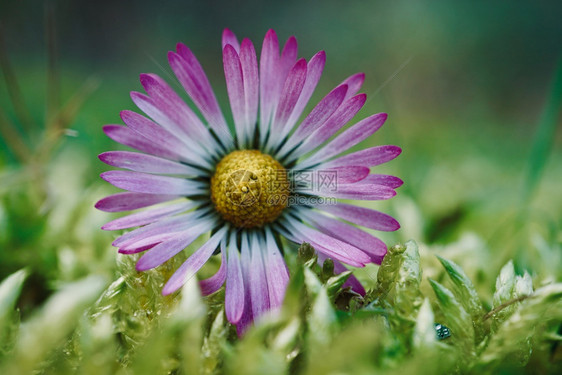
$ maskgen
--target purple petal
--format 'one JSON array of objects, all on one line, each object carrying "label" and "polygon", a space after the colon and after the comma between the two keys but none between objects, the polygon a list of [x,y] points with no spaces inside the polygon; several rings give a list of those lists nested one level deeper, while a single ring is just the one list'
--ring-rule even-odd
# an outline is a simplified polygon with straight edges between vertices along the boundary
[{"label": "purple petal", "polygon": [[107,223],[101,228],[104,230],[119,230],[148,224],[166,217],[174,215],[188,210],[194,207],[197,203],[190,201],[189,201],[179,203],[147,210],[122,217]]},{"label": "purple petal", "polygon": [[164,109],[159,107],[157,101],[146,95],[138,92],[131,92],[130,95],[132,100],[135,104],[140,109],[154,121],[171,133],[175,135],[185,143],[189,143],[189,137],[187,132],[180,126],[171,119],[168,116]]},{"label": "purple petal", "polygon": [[[246,302],[242,316],[236,326],[238,337],[242,337],[246,332],[251,325],[253,321],[253,317],[250,302]],[[250,300],[250,295],[249,290],[246,290],[245,295],[245,300],[248,301]],[[245,276],[244,280],[246,281],[247,279]]]},{"label": "purple petal", "polygon": [[149,236],[148,234],[138,237],[140,238],[135,238],[128,241],[119,248],[118,252],[125,254],[132,254],[149,249],[153,248],[159,244],[174,240],[178,236],[182,234],[186,229],[187,231],[187,226],[182,224],[182,228],[176,230],[168,229],[167,228],[165,232],[159,231],[155,233],[151,232]]},{"label": "purple petal", "polygon": [[330,118],[342,103],[346,95],[348,89],[347,85],[341,85],[335,88],[320,101],[296,130],[292,138],[299,141],[307,137]]},{"label": "purple petal", "polygon": [[302,164],[306,167],[318,163],[349,149],[370,136],[378,130],[383,125],[388,115],[384,113],[379,113],[371,116],[357,123],[339,135],[332,141],[308,158],[310,160]]},{"label": "purple petal", "polygon": [[[307,152],[312,150],[330,138],[354,117],[363,106],[366,100],[366,94],[359,94],[349,99],[340,106],[328,120],[308,137],[306,141],[301,145],[297,149],[292,155],[296,158]],[[363,165],[359,163],[354,164],[355,165]]]},{"label": "purple petal", "polygon": [[223,50],[226,45],[232,45],[234,49],[238,52],[240,51],[240,45],[236,36],[230,29],[226,28],[223,30],[222,37],[222,48]]},{"label": "purple petal", "polygon": [[[184,229],[191,225],[193,216],[195,216],[195,213],[191,212],[186,214],[174,217],[167,217],[160,220],[133,230],[122,235],[117,238],[112,242],[112,246],[121,247],[128,245],[140,240],[151,237],[158,234],[167,233],[175,233]],[[148,243],[144,245],[151,244]]]},{"label": "purple petal", "polygon": [[244,85],[246,117],[246,121],[249,127],[248,135],[253,136],[254,127],[257,121],[259,98],[259,82],[257,56],[254,46],[249,39],[245,38],[242,42],[239,55],[242,69]]},{"label": "purple petal", "polygon": [[289,274],[282,254],[281,253],[269,228],[266,229],[266,237],[262,249],[266,250],[265,255],[265,266],[270,303],[270,307],[273,309],[281,306],[284,299],[286,289],[289,279]]},{"label": "purple petal", "polygon": [[165,218],[142,227],[138,228],[119,237],[113,241],[112,245],[118,247],[123,250],[128,250],[161,242],[166,241],[174,237],[179,233],[188,229],[204,220],[199,218],[194,217],[199,214],[194,212],[178,216]]},{"label": "purple petal", "polygon": [[167,241],[162,242],[150,250],[141,257],[136,264],[136,271],[145,271],[157,267],[173,257],[188,246],[200,236],[204,233],[209,231],[214,223],[202,222],[187,230],[178,234],[178,235]]},{"label": "purple petal", "polygon": [[275,98],[278,84],[279,66],[280,62],[278,38],[274,30],[270,29],[266,34],[263,42],[260,59],[260,120],[260,133],[263,141],[268,130],[275,104]]},{"label": "purple petal", "polygon": [[296,146],[306,140],[310,135],[330,118],[342,103],[347,90],[347,85],[339,86],[334,89],[320,101],[296,129],[287,142],[280,150],[277,154],[279,157],[283,157],[291,153]]},{"label": "purple petal", "polygon": [[140,258],[136,264],[136,271],[145,271],[156,267],[162,264],[183,250],[197,238],[194,234],[180,233],[168,240],[160,243],[151,249]]},{"label": "purple petal", "polygon": [[237,324],[240,320],[244,311],[245,303],[250,302],[245,300],[245,291],[244,282],[238,249],[236,245],[236,234],[233,233],[228,247],[227,264],[227,276],[225,294],[225,311],[228,321],[233,324]]},{"label": "purple petal", "polygon": [[189,147],[184,142],[168,131],[157,124],[141,115],[131,111],[126,110],[119,113],[122,119],[128,127],[148,140],[157,147],[161,147],[169,150],[175,154],[180,156],[181,160],[189,161],[194,159],[194,156]]},{"label": "purple petal", "polygon": [[317,208],[358,225],[377,230],[384,231],[394,231],[400,229],[400,224],[395,219],[388,215],[378,211],[366,208],[338,202],[336,205],[326,205],[318,206]]},{"label": "purple petal", "polygon": [[361,181],[361,183],[370,183],[387,186],[394,189],[398,188],[403,185],[403,181],[399,178],[394,176],[378,174],[371,174]]},{"label": "purple petal", "polygon": [[341,184],[352,184],[361,181],[361,182],[370,174],[370,169],[366,167],[360,166],[349,166],[345,167],[322,170],[315,170],[317,173],[317,184],[324,185],[329,182],[329,178],[335,174],[336,180],[336,186],[339,186]]},{"label": "purple petal", "polygon": [[348,86],[348,91],[344,100],[347,100],[357,93],[361,87],[365,79],[365,74],[363,73],[357,73],[353,75],[352,75],[342,82],[342,86],[344,84]]},{"label": "purple petal", "polygon": [[110,138],[117,142],[143,152],[154,155],[173,160],[178,160],[183,159],[180,153],[172,151],[172,149],[164,147],[159,144],[155,144],[154,142],[129,128],[129,127],[118,125],[105,125],[103,128],[104,133]]},{"label": "purple petal", "polygon": [[[242,336],[250,325],[254,317],[252,311],[252,304],[250,288],[250,274],[252,273],[251,264],[251,257],[249,249],[249,246],[242,246],[240,258],[240,262],[242,273],[244,288],[244,302],[242,307],[243,309],[242,315],[240,319],[236,325],[238,335]],[[245,237],[243,236],[243,242]]]},{"label": "purple petal", "polygon": [[279,130],[283,135],[287,121],[292,113],[304,86],[306,78],[307,66],[305,59],[300,59],[293,67],[290,71],[285,82],[280,97],[280,101],[276,113],[274,123],[274,131],[278,132]]},{"label": "purple petal", "polygon": [[104,198],[100,200],[95,204],[95,208],[107,212],[119,212],[133,210],[180,198],[180,195],[173,195],[163,194],[159,195],[127,192],[122,192]]},{"label": "purple petal", "polygon": [[307,218],[311,223],[314,226],[324,233],[332,236],[338,239],[348,243],[364,251],[370,256],[373,263],[380,264],[387,251],[387,246],[383,241],[360,229],[344,222],[328,217],[318,212],[308,209],[300,211],[303,216]]},{"label": "purple petal", "polygon": [[201,170],[183,164],[153,156],[140,153],[124,151],[112,151],[103,153],[98,156],[101,161],[109,165],[139,172],[164,174],[193,175],[197,176],[201,174]]},{"label": "purple petal", "polygon": [[176,291],[192,277],[193,277],[200,268],[206,263],[225,236],[227,228],[223,227],[218,231],[200,248],[183,263],[180,267],[172,276],[165,285],[162,291],[162,295],[168,295]]},{"label": "purple petal", "polygon": [[290,117],[287,121],[287,125],[286,132],[292,129],[309,101],[321,77],[326,61],[326,55],[324,51],[320,51],[312,57],[307,67],[307,74],[305,83],[297,103]]},{"label": "purple petal", "polygon": [[[297,235],[300,235],[300,239],[296,241],[297,243],[308,242],[318,251],[323,253],[330,257],[341,261],[347,264],[358,267],[364,267],[364,265],[371,262],[370,257],[365,253],[359,249],[349,244],[310,228],[303,224],[295,220],[293,220],[289,225],[289,229],[292,228]],[[294,241],[297,237],[293,234],[289,234],[288,238]]]},{"label": "purple petal", "polygon": [[158,176],[136,172],[124,171],[109,171],[101,174],[100,177],[106,181],[119,188],[133,192],[153,194],[186,195],[192,195],[202,193],[204,189],[202,184],[198,182],[179,178],[164,176]]},{"label": "purple petal", "polygon": [[400,147],[389,145],[385,145],[383,146],[378,146],[369,148],[346,155],[327,162],[320,165],[319,168],[326,168],[339,167],[349,165],[361,165],[371,167],[385,163],[397,157],[402,151]]},{"label": "purple petal", "polygon": [[252,312],[254,319],[258,318],[270,309],[269,293],[262,252],[257,238],[257,234],[254,233],[250,242],[242,240],[242,251],[244,251],[244,246],[247,246],[251,255],[250,266],[251,272],[248,277],[251,297]]},{"label": "purple petal", "polygon": [[180,82],[190,97],[199,109],[211,127],[217,134],[219,138],[227,147],[232,145],[232,137],[207,77],[198,61],[189,48],[180,43],[177,46],[177,53],[171,52],[168,53],[169,64]]},{"label": "purple petal", "polygon": [[223,64],[230,104],[235,124],[236,132],[239,139],[245,139],[246,119],[245,102],[244,83],[242,73],[242,69],[239,56],[231,45],[226,45],[223,51]]},{"label": "purple petal", "polygon": [[124,234],[120,236],[113,241],[112,245],[118,247],[127,246],[136,241],[161,233],[174,233],[185,229],[198,223],[201,218],[209,213],[209,210],[200,209],[177,216],[171,217],[167,217]]},{"label": "purple petal", "polygon": [[118,252],[122,254],[126,254],[128,255],[132,254],[136,254],[150,249],[157,245],[157,244],[161,242],[156,242],[145,246],[141,246],[133,248],[127,249],[118,249]]},{"label": "purple petal", "polygon": [[289,72],[294,65],[296,61],[298,53],[298,46],[296,38],[293,36],[289,37],[282,50],[279,65],[278,80],[279,78],[278,84],[280,85],[277,90],[280,90]]},{"label": "purple petal", "polygon": [[221,264],[217,272],[212,276],[199,282],[200,287],[202,295],[205,296],[212,294],[218,291],[225,282],[226,276],[226,250],[221,250]]},{"label": "purple petal", "polygon": [[[337,198],[341,199],[364,200],[385,200],[394,197],[396,194],[395,190],[389,187],[381,185],[360,182],[352,184],[340,184],[335,187],[329,186],[321,186],[316,188],[315,194],[320,196]],[[297,187],[294,191],[305,193],[309,192],[311,188],[305,187]]]},{"label": "purple petal", "polygon": [[170,130],[176,130],[172,133],[186,134],[189,138],[197,138],[199,142],[203,142],[209,147],[216,147],[216,143],[206,127],[194,113],[166,82],[158,76],[154,74],[141,74],[140,79],[141,83],[158,109],[164,117],[156,122],[170,124]]}]

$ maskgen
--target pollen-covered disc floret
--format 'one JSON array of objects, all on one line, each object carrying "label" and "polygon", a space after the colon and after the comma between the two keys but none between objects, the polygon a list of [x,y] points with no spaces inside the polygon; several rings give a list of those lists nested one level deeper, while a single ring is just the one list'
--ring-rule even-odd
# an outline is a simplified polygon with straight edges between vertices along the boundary
[{"label": "pollen-covered disc floret", "polygon": [[216,171],[211,180],[211,197],[216,209],[223,218],[237,227],[244,228],[260,227],[277,219],[282,212],[286,208],[289,194],[289,183],[286,171],[281,164],[270,156],[257,150],[240,150],[231,152],[218,163]]}]

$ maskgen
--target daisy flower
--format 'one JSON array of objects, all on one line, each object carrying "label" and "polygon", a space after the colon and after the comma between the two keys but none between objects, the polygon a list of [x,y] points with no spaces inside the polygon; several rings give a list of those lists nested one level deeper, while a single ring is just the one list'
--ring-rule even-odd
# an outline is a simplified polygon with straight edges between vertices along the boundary
[{"label": "daisy flower", "polygon": [[[161,78],[154,74],[140,74],[140,81],[147,94],[132,92],[131,99],[146,116],[130,111],[121,111],[121,118],[126,125],[105,125],[104,132],[112,139],[137,151],[109,151],[98,156],[104,163],[123,169],[102,173],[101,178],[125,191],[103,198],[95,205],[100,211],[117,212],[148,208],[111,221],[102,227],[106,230],[137,228],[118,237],[112,244],[123,254],[144,253],[135,265],[140,272],[157,267],[181,252],[200,237],[206,239],[168,280],[161,292],[166,295],[175,292],[215,254],[220,254],[222,264],[215,275],[199,282],[204,296],[216,292],[225,283],[225,311],[228,319],[241,332],[255,319],[282,304],[289,276],[285,261],[282,237],[298,244],[307,241],[318,253],[320,263],[329,257],[334,261],[336,273],[346,271],[346,266],[361,267],[369,263],[380,264],[388,248],[383,242],[356,226],[382,231],[393,231],[399,228],[398,221],[383,213],[339,200],[382,200],[392,198],[402,182],[398,177],[371,173],[370,168],[394,159],[402,150],[392,145],[372,147],[341,156],[347,150],[370,136],[382,126],[388,116],[384,113],[374,114],[339,132],[365,104],[366,94],[357,94],[364,80],[364,73],[352,75],[327,94],[309,112],[305,110],[321,76],[327,58],[322,50],[309,60],[297,59],[297,43],[295,37],[289,37],[280,54],[277,34],[270,29],[264,37],[259,63],[253,43],[247,38],[240,43],[232,31],[225,29],[222,39],[223,63],[233,122],[229,124],[219,106],[206,74],[191,50],[181,43],[168,54],[169,65],[197,109],[197,113]],[[365,293],[361,284],[352,276],[346,283],[356,292]]]}]

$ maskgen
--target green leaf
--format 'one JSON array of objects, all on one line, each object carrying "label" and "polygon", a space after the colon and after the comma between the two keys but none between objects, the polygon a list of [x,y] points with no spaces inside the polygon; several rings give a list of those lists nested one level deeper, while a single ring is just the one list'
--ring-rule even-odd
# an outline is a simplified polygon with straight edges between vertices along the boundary
[{"label": "green leaf", "polygon": [[315,298],[320,292],[323,287],[322,283],[321,282],[315,273],[309,268],[304,268],[304,279],[307,292],[309,293],[311,298]]},{"label": "green leaf", "polygon": [[330,341],[336,327],[337,317],[328,296],[326,289],[323,286],[318,292],[316,298],[313,302],[308,320],[309,330],[309,345],[324,345]]},{"label": "green leaf", "polygon": [[2,281],[0,285],[0,333],[4,329],[7,321],[7,318],[13,310],[16,302],[21,292],[22,286],[28,274],[27,270],[23,269],[12,274]]},{"label": "green leaf", "polygon": [[152,320],[153,324],[158,322],[157,329],[150,330],[150,335],[143,340],[142,344],[137,347],[131,361],[131,367],[134,374],[141,373],[151,374],[172,372],[180,369],[187,373],[196,373],[202,368],[201,347],[203,336],[202,328],[206,315],[206,306],[203,302],[196,277],[192,277],[181,289],[181,299],[168,316],[163,316],[161,320],[157,319]]},{"label": "green leaf", "polygon": [[475,355],[474,346],[474,330],[471,317],[466,311],[450,290],[432,279],[428,279],[432,287],[439,302],[439,306],[445,317],[444,324],[448,326],[451,332],[451,336],[449,340],[458,346],[461,361],[465,363],[469,362]]},{"label": "green leaf", "polygon": [[375,289],[372,294],[375,299],[384,299],[391,290],[397,277],[397,271],[402,263],[402,254],[406,251],[406,247],[402,245],[396,245],[389,248],[388,252],[384,258],[377,274],[377,284]]},{"label": "green leaf", "polygon": [[327,280],[333,276],[334,274],[334,261],[330,258],[328,258],[324,260],[322,267],[322,279],[323,281]]},{"label": "green leaf", "polygon": [[314,248],[308,243],[304,242],[299,246],[297,260],[302,264],[306,264],[309,268],[312,264],[316,264],[317,258]]},{"label": "green leaf", "polygon": [[295,317],[290,320],[286,325],[286,326],[279,330],[279,331],[272,341],[272,348],[278,351],[288,353],[292,352],[298,340],[302,326],[299,319]]},{"label": "green leaf", "polygon": [[17,337],[20,326],[20,317],[19,312],[14,309],[19,296],[20,296],[22,287],[27,275],[27,270],[23,269],[7,277],[0,285],[0,358],[9,353],[13,347]]},{"label": "green leaf", "polygon": [[93,275],[65,286],[48,300],[42,308],[31,319],[22,325],[19,337],[11,360],[0,373],[30,373],[39,366],[42,360],[46,357],[50,350],[61,345],[66,337],[75,327],[84,310],[98,298],[106,284],[105,278]]},{"label": "green leaf", "polygon": [[434,325],[434,315],[429,300],[426,298],[423,302],[419,310],[412,339],[413,341],[413,347],[418,350],[422,350],[433,347],[437,341]]},{"label": "green leaf", "polygon": [[516,276],[515,284],[513,291],[513,298],[517,298],[527,296],[533,294],[533,284],[532,279],[529,273],[526,270],[523,276]]},{"label": "green leaf", "polygon": [[399,314],[404,318],[413,321],[415,321],[419,309],[423,301],[423,297],[419,289],[422,277],[422,272],[420,266],[420,256],[417,244],[413,241],[407,241],[405,251],[401,254],[402,260],[401,264],[397,272],[395,291],[394,305]]},{"label": "green leaf", "polygon": [[326,280],[325,285],[329,298],[333,299],[350,276],[352,274],[351,271],[346,271],[334,276],[333,276]]},{"label": "green leaf", "polygon": [[513,261],[510,260],[501,270],[499,275],[496,280],[496,289],[494,293],[493,300],[493,307],[495,308],[504,303],[508,301],[512,298],[512,292],[515,285],[515,272],[514,268]]},{"label": "green leaf", "polygon": [[550,322],[562,321],[562,282],[545,286],[537,290],[529,297],[516,306],[516,311],[504,322],[500,326],[496,333],[492,336],[486,348],[479,357],[479,366],[491,370],[496,366],[507,359],[520,365],[525,365],[529,359],[532,348],[531,344],[536,347],[548,339],[546,328]]},{"label": "green leaf", "polygon": [[201,350],[202,354],[202,373],[207,374],[213,374],[220,365],[222,361],[222,348],[226,345],[226,341],[228,334],[227,323],[226,325],[224,310],[221,310],[216,316],[211,326],[208,336],[204,337],[202,348]]},{"label": "green leaf", "polygon": [[519,300],[531,294],[533,290],[532,280],[530,276],[526,271],[523,276],[515,275],[513,262],[509,261],[502,269],[496,281],[496,290],[493,299],[493,309],[491,314],[492,318],[492,330],[497,330],[498,326],[512,315],[517,308],[520,302]]},{"label": "green leaf", "polygon": [[105,312],[98,315],[95,320],[84,316],[78,330],[78,334],[74,335],[74,339],[79,347],[81,355],[79,357],[80,361],[77,373],[88,375],[106,374],[113,372],[116,364],[115,357],[118,350],[118,344],[113,327],[111,313]]},{"label": "green leaf", "polygon": [[476,342],[480,342],[483,338],[485,334],[482,319],[485,314],[481,301],[472,282],[464,272],[460,266],[453,262],[444,258],[437,256],[437,257],[445,269],[453,285],[453,293],[457,299],[461,303],[463,307],[471,316],[475,332],[475,336]]}]

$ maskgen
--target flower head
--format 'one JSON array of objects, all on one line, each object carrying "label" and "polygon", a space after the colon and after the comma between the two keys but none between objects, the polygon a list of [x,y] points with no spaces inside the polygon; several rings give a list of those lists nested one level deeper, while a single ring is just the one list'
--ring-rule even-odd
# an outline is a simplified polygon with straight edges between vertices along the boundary
[{"label": "flower head", "polygon": [[[319,81],[325,62],[325,52],[318,52],[308,61],[297,58],[297,43],[294,37],[289,38],[281,52],[275,32],[271,29],[265,36],[259,61],[252,42],[245,38],[241,44],[230,30],[223,32],[223,63],[233,120],[232,127],[227,124],[203,68],[188,47],[178,43],[176,51],[168,54],[169,63],[177,78],[201,114],[197,115],[163,79],[153,74],[141,74],[140,80],[147,94],[131,92],[132,100],[148,117],[127,110],[120,113],[125,125],[106,125],[103,130],[111,139],[141,152],[111,151],[98,156],[104,163],[130,171],[107,171],[100,177],[125,191],[102,199],[95,205],[100,210],[115,212],[149,208],[112,221],[102,227],[106,230],[118,230],[139,227],[115,239],[113,243],[124,254],[144,253],[135,266],[140,271],[157,267],[182,251],[201,236],[211,235],[171,277],[163,288],[164,295],[175,292],[217,252],[221,254],[221,267],[213,277],[199,282],[204,295],[214,293],[226,282],[225,307],[227,319],[242,331],[254,319],[282,303],[289,275],[283,256],[282,237],[296,243],[308,242],[317,250],[320,262],[330,257],[334,262],[336,272],[346,271],[345,264],[359,268],[370,262],[380,264],[388,248],[382,241],[352,224],[381,231],[393,231],[400,227],[396,220],[381,212],[341,202],[338,199],[379,200],[392,198],[402,182],[398,177],[370,173],[370,168],[393,159],[402,151],[396,146],[373,147],[341,156],[346,151],[371,135],[382,126],[388,116],[384,113],[372,115],[338,133],[352,119],[365,103],[366,94],[357,94],[364,80],[364,74],[353,75],[332,90],[308,114],[302,115]],[[363,286],[352,276],[346,283],[356,291],[364,294]]]}]

